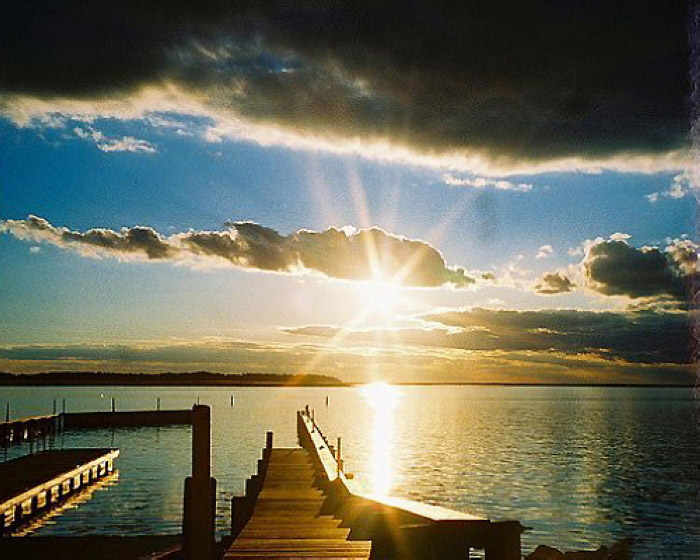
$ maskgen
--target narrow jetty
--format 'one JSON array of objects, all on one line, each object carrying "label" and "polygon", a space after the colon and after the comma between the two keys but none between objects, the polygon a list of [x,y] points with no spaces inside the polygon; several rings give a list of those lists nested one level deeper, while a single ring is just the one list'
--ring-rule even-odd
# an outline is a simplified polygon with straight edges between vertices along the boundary
[{"label": "narrow jetty", "polygon": [[35,516],[50,509],[81,488],[89,485],[113,471],[113,462],[120,452],[115,449],[65,449],[45,451],[11,460],[0,464],[0,534],[11,531],[28,521]]},{"label": "narrow jetty", "polygon": [[342,521],[323,511],[326,498],[323,492],[314,486],[316,474],[309,454],[302,448],[271,448],[266,448],[262,464],[260,483],[249,484],[249,494],[256,497],[247,507],[242,499],[234,509],[238,514],[236,520],[239,525],[243,519],[245,510],[253,506],[243,527],[235,526],[236,538],[224,557],[225,559],[280,558],[370,558],[371,541],[349,541],[350,528],[340,527]]},{"label": "narrow jetty", "polygon": [[339,442],[334,448],[315,422],[313,412],[307,409],[297,413],[298,448],[273,448],[271,432],[256,472],[246,483],[246,495],[232,499],[232,542],[224,558],[356,558],[418,560],[438,559],[447,560],[468,559],[472,549],[483,549],[486,560],[521,560],[520,536],[524,529],[517,520],[496,521],[483,517],[400,498],[364,493],[352,476],[344,472]]},{"label": "narrow jetty", "polygon": [[28,417],[10,421],[0,422],[0,447],[31,441],[53,435],[64,430],[85,429],[116,428],[150,427],[174,425],[190,425],[192,421],[192,410],[157,410],[86,412],[62,413],[49,415]]},{"label": "narrow jetty", "polygon": [[192,421],[192,410],[187,409],[183,410],[152,410],[130,411],[90,412],[63,413],[61,425],[64,430],[130,427],[151,427],[171,425],[189,425]]}]

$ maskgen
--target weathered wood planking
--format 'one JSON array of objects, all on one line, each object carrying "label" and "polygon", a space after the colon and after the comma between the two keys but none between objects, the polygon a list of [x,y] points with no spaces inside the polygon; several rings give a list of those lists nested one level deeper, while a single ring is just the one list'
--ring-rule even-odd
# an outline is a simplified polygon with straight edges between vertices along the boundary
[{"label": "weathered wood planking", "polygon": [[257,494],[251,516],[225,555],[225,559],[298,558],[369,558],[372,543],[366,541],[348,541],[349,529],[340,527],[340,521],[322,513],[325,497],[322,491],[314,487],[315,472],[307,452],[300,448],[267,448],[259,473],[260,481],[257,488],[248,487],[252,492]]},{"label": "weathered wood planking", "polygon": [[65,449],[47,451],[25,456],[0,464],[0,533],[13,529],[42,511],[47,510],[66,496],[113,471],[113,462],[120,452],[115,449]]}]

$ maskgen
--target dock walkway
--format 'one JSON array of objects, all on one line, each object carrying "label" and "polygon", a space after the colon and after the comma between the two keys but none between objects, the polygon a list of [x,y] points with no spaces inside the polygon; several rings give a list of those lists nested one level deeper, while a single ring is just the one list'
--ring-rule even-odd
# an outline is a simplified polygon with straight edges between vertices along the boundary
[{"label": "dock walkway", "polygon": [[482,549],[485,560],[521,560],[520,536],[525,528],[516,520],[497,520],[397,497],[366,493],[353,477],[345,472],[340,437],[334,447],[315,422],[313,411],[306,409],[297,413],[298,448],[273,448],[273,433],[268,431],[266,444],[255,474],[246,481],[245,496],[232,497],[232,512],[231,543],[224,559],[243,558],[365,558],[375,560],[468,560],[472,550]]},{"label": "dock walkway", "polygon": [[47,510],[68,495],[81,488],[112,472],[114,459],[120,454],[117,449],[65,449],[45,451],[11,460],[0,464],[0,534],[14,528],[43,510]]},{"label": "dock walkway", "polygon": [[315,471],[308,452],[301,448],[272,448],[266,460],[260,488],[251,516],[224,557],[228,559],[295,558],[369,558],[371,546],[369,541],[348,541],[350,529],[340,527],[341,521],[330,515],[321,514],[325,498],[322,491],[314,487]]}]

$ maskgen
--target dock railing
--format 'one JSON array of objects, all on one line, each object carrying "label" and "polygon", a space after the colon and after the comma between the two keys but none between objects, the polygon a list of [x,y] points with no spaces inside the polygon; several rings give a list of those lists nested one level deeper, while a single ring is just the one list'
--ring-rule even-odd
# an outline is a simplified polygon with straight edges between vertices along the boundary
[{"label": "dock railing", "polygon": [[352,476],[345,473],[340,438],[334,447],[315,421],[314,412],[307,407],[297,413],[297,432],[300,445],[308,450],[317,469],[319,484],[328,497],[328,511],[342,519],[343,526],[351,528],[350,539],[372,540],[372,558],[421,560],[434,559],[448,560],[469,558],[469,549],[484,549],[486,560],[521,560],[520,536],[524,529],[520,522],[512,520],[496,521],[446,508],[401,498],[365,493]]}]

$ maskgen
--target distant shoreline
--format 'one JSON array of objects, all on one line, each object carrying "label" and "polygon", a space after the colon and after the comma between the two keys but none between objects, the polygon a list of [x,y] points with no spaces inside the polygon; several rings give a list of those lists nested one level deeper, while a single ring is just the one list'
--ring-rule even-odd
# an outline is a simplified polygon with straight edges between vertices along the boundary
[{"label": "distant shoreline", "polygon": [[31,374],[17,374],[0,372],[0,386],[138,386],[171,387],[205,386],[218,387],[344,387],[349,385],[332,376],[314,375],[273,374],[261,373],[224,374],[201,371],[199,372],[169,373],[124,373],[102,372],[51,372]]},{"label": "distant shoreline", "polygon": [[[0,386],[92,387],[107,386],[180,387],[287,387],[354,388],[362,386],[366,383],[352,382],[344,382],[331,376],[260,373],[226,374],[208,372],[162,373],[65,372],[51,372],[31,374],[16,374],[0,371]],[[621,383],[545,383],[479,382],[394,382],[390,385],[411,387],[452,386],[514,387],[587,387],[610,388],[695,388],[695,384],[643,384]]]}]

